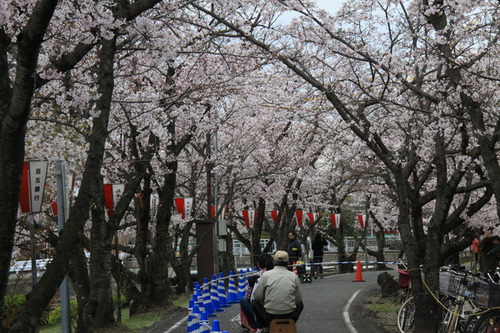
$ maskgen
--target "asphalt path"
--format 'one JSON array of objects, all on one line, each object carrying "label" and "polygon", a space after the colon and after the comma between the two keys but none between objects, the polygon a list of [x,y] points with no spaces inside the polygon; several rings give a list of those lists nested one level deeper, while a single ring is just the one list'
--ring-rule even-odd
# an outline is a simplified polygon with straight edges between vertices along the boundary
[{"label": "asphalt path", "polygon": [[[366,298],[380,292],[380,288],[376,282],[377,277],[381,272],[364,271],[362,277],[365,282],[352,282],[355,278],[355,273],[327,276],[323,279],[314,280],[311,284],[301,284],[304,305],[304,309],[297,324],[297,331],[301,333],[384,333],[374,323],[369,313],[363,306]],[[155,333],[185,333],[187,329],[187,311],[180,309],[171,313],[154,327],[140,332]],[[221,331],[227,331],[231,333],[246,332],[242,329],[239,319],[239,304],[235,304],[221,312],[217,312],[215,317],[209,318],[210,325],[215,319],[219,321]]]}]

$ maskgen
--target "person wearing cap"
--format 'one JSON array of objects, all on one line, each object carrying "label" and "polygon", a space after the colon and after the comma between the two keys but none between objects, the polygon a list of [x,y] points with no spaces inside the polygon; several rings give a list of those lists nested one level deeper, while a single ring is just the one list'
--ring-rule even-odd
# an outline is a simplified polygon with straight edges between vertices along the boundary
[{"label": "person wearing cap", "polygon": [[277,251],[274,256],[274,268],[263,273],[255,287],[252,293],[251,299],[256,317],[257,327],[257,332],[265,332],[270,323],[274,319],[279,319],[288,318],[297,321],[303,309],[302,295],[300,289],[300,281],[298,276],[288,270],[289,254],[285,251]]},{"label": "person wearing cap", "polygon": [[258,329],[256,323],[255,316],[251,302],[251,295],[254,288],[263,273],[274,268],[274,260],[272,255],[265,253],[260,255],[257,264],[259,270],[256,274],[252,275],[248,278],[248,285],[244,297],[240,299],[241,310],[246,318],[248,325],[254,330]]}]

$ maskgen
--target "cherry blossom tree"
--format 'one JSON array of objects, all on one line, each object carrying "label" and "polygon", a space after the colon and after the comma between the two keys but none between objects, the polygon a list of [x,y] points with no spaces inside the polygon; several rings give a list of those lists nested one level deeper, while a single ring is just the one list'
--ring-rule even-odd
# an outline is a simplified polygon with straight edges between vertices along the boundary
[{"label": "cherry blossom tree", "polygon": [[[7,7],[8,3],[2,3],[0,10],[0,65],[1,69],[0,102],[0,119],[1,123],[0,132],[0,201],[2,205],[0,217],[3,222],[0,228],[0,301],[3,305],[9,274],[10,262],[13,245],[15,228],[17,221],[18,198],[24,153],[24,141],[26,129],[26,125],[35,86],[35,74],[42,42],[58,1],[39,1],[32,9],[30,19],[24,20],[24,24],[17,32],[17,57],[11,57],[9,51],[12,42],[7,25],[12,14]],[[0,317],[3,312],[3,307],[0,311]]]},{"label": "cherry blossom tree", "polygon": [[[437,291],[439,265],[452,253],[465,247],[481,226],[477,221],[491,214],[493,193],[498,203],[497,110],[498,74],[493,64],[497,50],[497,3],[488,0],[479,4],[459,1],[382,1],[356,0],[345,4],[335,18],[316,8],[312,1],[232,1],[164,2],[151,0],[62,3],[43,0],[1,3],[0,8],[0,83],[0,121],[0,200],[3,204],[0,248],[1,296],[3,298],[14,238],[20,170],[26,145],[27,157],[52,157],[55,150],[74,161],[73,168],[82,174],[65,233],[61,236],[53,263],[32,293],[12,332],[32,331],[38,318],[72,263],[75,280],[82,282],[79,330],[84,331],[111,324],[110,288],[112,236],[122,227],[136,232],[135,252],[141,271],[138,277],[128,275],[140,288],[131,288],[139,312],[169,303],[168,264],[172,265],[185,286],[189,285],[189,267],[196,249],[188,249],[193,230],[191,219],[181,220],[174,212],[173,197],[188,195],[195,198],[194,216],[210,218],[211,205],[215,203],[213,175],[217,175],[217,200],[221,207],[230,205],[229,227],[236,237],[259,251],[262,230],[283,248],[287,231],[296,227],[293,215],[297,209],[324,211],[363,207],[369,194],[385,195],[383,200],[369,202],[374,217],[397,224],[411,268],[423,267],[428,285]],[[428,319],[435,317],[434,304],[426,292],[417,268],[411,274],[417,299],[417,330],[429,331]],[[112,217],[106,221],[102,204],[102,183],[123,182],[127,188]],[[92,281],[76,271],[87,241],[102,242],[92,248],[91,272],[100,278]],[[240,213],[243,208],[259,210],[252,239],[247,237]],[[279,222],[272,226],[266,223],[270,208],[279,210]],[[150,213],[149,199],[154,193],[159,199],[156,216]],[[277,19],[288,10],[296,14],[285,26]],[[130,202],[136,193],[135,217],[127,216]],[[344,232],[331,234],[340,246]],[[302,238],[318,226],[306,226]],[[177,259],[176,246],[183,250]],[[383,211],[384,220],[375,213]]]},{"label": "cherry blossom tree", "polygon": [[[117,6],[114,11],[104,3],[96,10],[96,6],[80,3],[76,9],[69,4],[56,9],[57,2],[49,1],[31,2],[20,4],[2,3],[2,18],[8,17],[7,22],[3,18],[1,27],[4,76],[3,94],[6,107],[2,113],[2,146],[9,148],[2,155],[2,177],[7,180],[2,182],[2,186],[7,186],[1,199],[5,206],[14,208],[4,210],[7,229],[2,234],[7,240],[1,244],[11,248],[2,249],[2,255],[9,260],[2,261],[2,276],[7,276],[12,249],[13,231],[16,224],[15,214],[19,187],[20,164],[24,156],[24,149],[17,149],[18,145],[24,146],[24,140],[26,123],[31,110],[31,101],[35,90],[41,93],[50,92],[46,85],[57,80],[56,87],[62,74],[71,69],[99,42],[101,53],[96,53],[94,59],[100,59],[101,71],[95,79],[98,97],[95,104],[96,115],[89,120],[92,125],[92,134],[89,141],[89,152],[79,194],[71,211],[66,230],[59,244],[57,254],[40,282],[30,295],[24,310],[11,330],[26,332],[36,327],[36,319],[51,298],[67,271],[69,261],[74,251],[81,229],[89,215],[90,205],[94,199],[93,194],[99,191],[99,177],[107,131],[111,99],[113,92],[113,71],[115,48],[115,30],[127,20],[132,20],[144,11],[155,5],[159,1],[139,1],[130,6]],[[72,43],[68,39],[58,45],[57,41],[58,31],[64,25],[54,26],[47,30],[54,14],[58,21],[68,23],[68,29],[74,32]],[[8,47],[12,36],[18,35],[16,49]],[[42,45],[44,54],[43,62],[37,66],[38,55]],[[74,24],[76,12],[88,21]],[[72,101],[79,106],[90,99],[82,93],[83,99]],[[11,87],[8,75],[17,75],[17,82]],[[95,324],[100,325],[109,321],[110,316]],[[6,284],[2,283],[2,300]],[[53,37],[43,41],[44,34]],[[50,47],[53,40],[59,47]],[[25,48],[19,47],[24,38]],[[17,71],[9,68],[17,65]]]},{"label": "cherry blossom tree", "polygon": [[[489,106],[496,90],[495,75],[483,75],[484,67],[489,74],[498,31],[489,29],[497,23],[493,17],[482,13],[495,13],[498,9],[498,3],[486,2],[476,6],[453,2],[446,5],[439,1],[433,3],[413,1],[397,3],[391,2],[353,1],[345,5],[335,20],[306,1],[275,1],[276,6],[280,4],[301,14],[285,29],[266,29],[268,21],[256,23],[256,18],[271,17],[268,5],[250,1],[238,3],[238,10],[227,10],[228,3],[216,2],[209,8],[199,4],[192,5],[233,31],[233,35],[257,46],[291,70],[299,77],[317,89],[319,95],[327,99],[356,136],[362,140],[387,171],[386,182],[395,194],[398,210],[398,225],[411,268],[418,268],[422,263],[427,282],[436,291],[438,286],[438,268],[442,260],[442,241],[444,236],[459,226],[489,201],[492,184],[480,179],[481,172],[475,172],[483,166],[476,161],[479,155],[469,122],[461,110],[478,110],[478,103],[472,103],[460,93],[464,88],[449,84],[461,76],[469,78],[467,91],[481,87]],[[424,288],[418,270],[413,270],[412,279],[417,301],[416,329],[423,332],[430,331],[428,320],[435,317],[435,303]],[[435,206],[429,220],[423,219],[423,206],[429,204]],[[471,201],[470,191],[485,189],[476,201]],[[458,206],[451,205],[459,195]],[[446,21],[447,15],[452,15],[454,20]],[[482,80],[489,83],[477,85]],[[495,146],[488,141],[490,149]]]}]

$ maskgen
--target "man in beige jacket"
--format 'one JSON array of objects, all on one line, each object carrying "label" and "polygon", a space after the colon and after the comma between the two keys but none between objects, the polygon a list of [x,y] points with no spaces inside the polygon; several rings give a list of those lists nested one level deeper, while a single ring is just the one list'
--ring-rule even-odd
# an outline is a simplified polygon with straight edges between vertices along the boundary
[{"label": "man in beige jacket", "polygon": [[283,251],[277,251],[274,256],[274,261],[275,267],[271,270],[265,272],[260,278],[253,291],[251,298],[257,321],[258,332],[265,332],[270,322],[274,319],[290,318],[297,321],[303,308],[302,297],[300,289],[300,281],[297,275],[291,272],[287,269],[289,257],[287,252]]}]

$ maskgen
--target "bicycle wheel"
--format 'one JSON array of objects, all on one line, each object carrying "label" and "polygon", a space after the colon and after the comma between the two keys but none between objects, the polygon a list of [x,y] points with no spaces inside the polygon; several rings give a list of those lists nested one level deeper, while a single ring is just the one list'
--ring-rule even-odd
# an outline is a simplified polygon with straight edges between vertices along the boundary
[{"label": "bicycle wheel", "polygon": [[474,332],[479,333],[500,333],[500,311],[495,310],[487,313],[480,317],[477,322],[474,328]]},{"label": "bicycle wheel", "polygon": [[438,325],[436,329],[436,333],[444,333],[448,332],[451,322],[453,318],[453,314],[456,308],[455,299],[450,297],[446,297],[443,299],[441,299],[442,306],[440,306],[438,314]]},{"label": "bicycle wheel", "polygon": [[470,315],[469,313],[469,316],[465,322],[462,332],[465,333],[473,333],[474,331],[474,329],[480,317],[479,315]]},{"label": "bicycle wheel", "polygon": [[408,332],[409,330],[413,328],[414,322],[415,310],[415,306],[413,297],[408,298],[402,305],[398,311],[397,322],[399,331],[402,333]]}]

